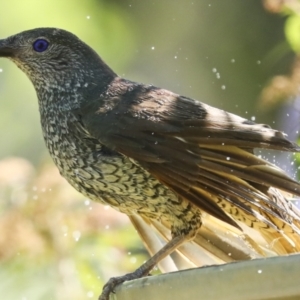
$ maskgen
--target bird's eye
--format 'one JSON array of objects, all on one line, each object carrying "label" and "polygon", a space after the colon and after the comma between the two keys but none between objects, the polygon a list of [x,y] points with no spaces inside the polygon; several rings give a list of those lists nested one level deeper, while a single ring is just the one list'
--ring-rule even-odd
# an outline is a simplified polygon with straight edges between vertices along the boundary
[{"label": "bird's eye", "polygon": [[43,51],[47,50],[48,46],[49,46],[49,42],[47,40],[43,39],[37,39],[33,44],[33,49],[37,52],[45,52]]}]

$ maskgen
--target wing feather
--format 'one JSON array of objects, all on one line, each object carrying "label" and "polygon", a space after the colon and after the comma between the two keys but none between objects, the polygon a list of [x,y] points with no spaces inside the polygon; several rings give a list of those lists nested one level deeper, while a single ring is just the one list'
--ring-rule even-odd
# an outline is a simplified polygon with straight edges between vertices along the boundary
[{"label": "wing feather", "polygon": [[253,154],[254,147],[287,151],[300,151],[298,145],[289,141],[283,133],[262,124],[256,124],[240,117],[212,107],[200,102],[154,87],[135,84],[119,79],[116,82],[118,89],[112,85],[111,91],[118,90],[118,95],[111,95],[108,90],[109,97],[114,97],[114,103],[108,111],[102,108],[105,98],[99,100],[99,109],[84,107],[83,123],[89,133],[110,149],[117,151],[130,158],[179,195],[215,217],[238,228],[237,222],[241,221],[252,227],[287,233],[300,232],[300,214],[296,208],[283,197],[277,202],[277,195],[268,192],[273,187],[300,196],[300,184],[289,177],[279,168]]}]

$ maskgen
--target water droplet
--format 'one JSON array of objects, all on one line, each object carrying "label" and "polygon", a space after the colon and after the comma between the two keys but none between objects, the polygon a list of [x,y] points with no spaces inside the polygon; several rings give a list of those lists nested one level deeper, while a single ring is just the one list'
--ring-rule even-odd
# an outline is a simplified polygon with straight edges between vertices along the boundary
[{"label": "water droplet", "polygon": [[72,235],[74,239],[76,242],[79,241],[79,240],[81,236],[81,232],[79,231],[73,231]]},{"label": "water droplet", "polygon": [[235,59],[231,59],[231,63],[235,63]]},{"label": "water droplet", "polygon": [[151,50],[155,50],[155,47],[153,46],[152,45]]},{"label": "water droplet", "polygon": [[89,298],[93,298],[94,297],[94,293],[92,291],[88,291],[90,292],[87,292],[87,297]]},{"label": "water droplet", "polygon": [[225,90],[226,88],[225,84],[224,86],[223,84],[221,87],[222,90]]},{"label": "water droplet", "polygon": [[261,274],[262,272],[262,270],[258,270],[258,273]]},{"label": "water droplet", "polygon": [[253,115],[251,118],[252,121],[255,121],[256,119],[255,115],[254,117]]},{"label": "water droplet", "polygon": [[137,261],[136,257],[131,257],[130,260],[131,263],[133,264],[137,262]]}]

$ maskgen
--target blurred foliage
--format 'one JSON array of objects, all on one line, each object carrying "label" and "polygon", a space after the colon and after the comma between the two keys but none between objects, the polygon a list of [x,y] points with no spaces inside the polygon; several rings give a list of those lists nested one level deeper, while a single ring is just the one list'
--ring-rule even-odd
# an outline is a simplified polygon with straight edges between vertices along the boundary
[{"label": "blurred foliage", "polygon": [[82,199],[59,174],[56,168],[51,164],[43,164],[37,174],[29,162],[20,158],[8,158],[0,162],[0,193],[2,201],[0,203],[0,259],[1,263],[0,274],[0,290],[7,300],[14,299],[70,299],[74,300],[94,298],[100,293],[101,287],[111,276],[125,273],[141,264],[145,257],[145,251],[139,246],[138,239],[126,216],[117,212],[110,208]]},{"label": "blurred foliage", "polygon": [[[227,0],[176,1],[102,0],[65,0],[23,1],[11,0],[1,3],[0,18],[0,36],[4,37],[34,27],[53,26],[70,30],[92,46],[117,73],[130,79],[164,87],[249,118],[255,118],[257,122],[276,123],[276,111],[271,109],[263,112],[258,104],[260,96],[267,82],[276,76],[287,76],[295,57],[285,33],[294,31],[295,25],[285,25],[291,10],[280,1]],[[95,299],[103,284],[109,277],[131,271],[145,259],[145,253],[136,234],[126,217],[106,207],[92,203],[78,194],[61,178],[53,165],[45,148],[39,124],[38,107],[34,90],[29,81],[11,62],[0,59],[0,134],[1,140],[0,159],[0,293],[6,300],[69,299]],[[273,103],[265,101],[264,106],[273,107]]]},{"label": "blurred foliage", "polygon": [[299,14],[291,13],[286,22],[285,29],[286,34],[288,42],[289,42],[292,48],[295,52],[300,52],[300,16]]},{"label": "blurred foliage", "polygon": [[298,96],[299,92],[300,78],[300,58],[299,54],[300,50],[300,2],[297,0],[264,0],[264,4],[267,10],[271,11],[273,13],[279,14],[285,17],[284,31],[285,33],[286,39],[290,46],[296,54],[294,61],[290,66],[290,71],[286,74],[282,74],[272,77],[269,83],[264,88],[261,94],[261,101],[260,106],[261,108],[278,107],[281,103],[294,98]]}]

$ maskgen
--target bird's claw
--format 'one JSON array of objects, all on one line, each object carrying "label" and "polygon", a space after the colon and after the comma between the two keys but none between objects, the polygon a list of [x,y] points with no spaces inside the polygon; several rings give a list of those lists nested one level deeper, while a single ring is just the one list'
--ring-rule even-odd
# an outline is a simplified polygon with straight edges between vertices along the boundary
[{"label": "bird's claw", "polygon": [[110,278],[108,282],[104,285],[102,292],[98,299],[99,300],[109,300],[109,297],[110,293],[115,293],[115,290],[114,290],[117,285],[122,283],[126,280],[122,280],[122,279],[124,276],[120,277],[114,277]]},{"label": "bird's claw", "polygon": [[109,297],[110,293],[115,293],[115,288],[120,284],[121,284],[126,281],[130,281],[131,280],[140,278],[147,275],[146,273],[146,275],[141,272],[141,270],[137,269],[135,272],[129,273],[125,275],[117,277],[113,277],[109,279],[109,280],[104,286],[101,294],[98,299],[99,300],[109,300]]}]

